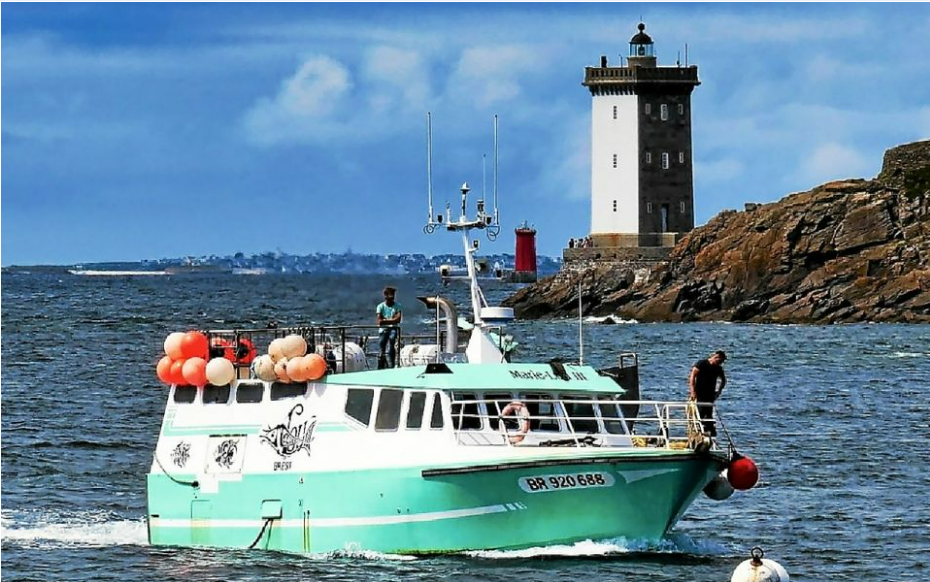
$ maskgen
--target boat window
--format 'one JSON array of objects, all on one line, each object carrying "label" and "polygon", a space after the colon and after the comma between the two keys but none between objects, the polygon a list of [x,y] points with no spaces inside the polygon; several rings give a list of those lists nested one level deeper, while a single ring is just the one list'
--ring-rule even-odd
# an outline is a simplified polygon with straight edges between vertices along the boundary
[{"label": "boat window", "polygon": [[525,403],[530,413],[530,429],[534,431],[560,431],[560,425],[556,413],[555,403],[551,401],[552,397],[547,394],[535,393],[537,394],[527,394]]},{"label": "boat window", "polygon": [[349,389],[346,402],[345,411],[346,415],[359,421],[367,427],[370,423],[374,392],[372,389]]},{"label": "boat window", "polygon": [[382,389],[380,395],[379,403],[375,423],[375,430],[396,431],[399,425],[401,404],[403,397],[403,390]]},{"label": "boat window", "polygon": [[442,411],[442,404],[440,395],[437,392],[433,397],[433,402],[430,423],[430,429],[442,429],[444,426],[444,421]]},{"label": "boat window", "polygon": [[412,392],[410,396],[406,424],[406,428],[411,429],[418,429],[422,427],[424,410],[425,410],[426,392]]},{"label": "boat window", "polygon": [[512,393],[485,393],[483,397],[485,401],[490,428],[494,430],[499,430],[500,419],[499,417],[504,408],[514,400]]},{"label": "boat window", "polygon": [[456,430],[480,430],[482,425],[478,406],[475,395],[471,393],[453,393],[452,415],[453,425]]},{"label": "boat window", "polygon": [[274,401],[288,398],[292,398],[302,396],[306,393],[307,387],[307,383],[288,384],[276,382],[271,385],[271,400]]},{"label": "boat window", "polygon": [[600,399],[602,402],[598,404],[600,414],[603,419],[606,431],[611,434],[624,434],[625,432],[621,415],[615,401],[608,397],[601,397]]},{"label": "boat window", "polygon": [[195,401],[197,389],[193,386],[176,386],[173,398],[175,403],[190,403]]},{"label": "boat window", "polygon": [[583,395],[562,395],[563,404],[572,427],[576,433],[595,433],[599,432],[599,428],[597,420],[595,416],[594,405],[590,398]]},{"label": "boat window", "polygon": [[263,400],[264,385],[261,383],[248,383],[246,384],[239,384],[236,391],[236,403],[259,403]]},{"label": "boat window", "polygon": [[226,404],[229,400],[230,393],[231,389],[229,384],[219,386],[208,384],[203,387],[203,397],[202,399],[204,404]]}]

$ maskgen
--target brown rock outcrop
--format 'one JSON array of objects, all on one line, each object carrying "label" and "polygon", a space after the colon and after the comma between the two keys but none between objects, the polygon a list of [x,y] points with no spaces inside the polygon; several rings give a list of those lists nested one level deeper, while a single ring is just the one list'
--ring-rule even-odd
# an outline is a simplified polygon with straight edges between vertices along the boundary
[{"label": "brown rock outcrop", "polygon": [[871,321],[930,322],[930,140],[892,148],[885,153],[882,172],[873,180],[856,179],[832,182],[744,212],[724,211],[683,238],[672,251],[669,263],[656,267],[642,283],[634,283],[628,269],[600,265],[577,275],[560,274],[543,280],[506,300],[523,317],[563,316],[577,313],[579,280],[584,310],[590,314],[613,314],[642,321],[718,320],[791,323],[825,323]]}]

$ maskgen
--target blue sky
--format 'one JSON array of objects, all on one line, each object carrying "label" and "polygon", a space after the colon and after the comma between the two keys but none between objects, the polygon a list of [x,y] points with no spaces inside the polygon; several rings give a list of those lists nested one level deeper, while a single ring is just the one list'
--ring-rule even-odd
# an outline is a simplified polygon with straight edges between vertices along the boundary
[{"label": "blue sky", "polygon": [[512,227],[526,219],[538,228],[540,252],[556,255],[569,237],[587,235],[590,222],[590,96],[581,84],[584,66],[625,53],[641,14],[655,42],[660,64],[673,64],[686,42],[703,84],[693,94],[696,220],[702,224],[722,209],[774,200],[832,179],[875,176],[886,148],[930,136],[930,10],[926,5],[804,5],[656,4],[539,5],[101,4],[3,4],[2,11],[2,264],[53,264],[281,250],[294,253],[357,251],[379,253],[457,251],[455,237],[420,232],[425,215],[425,111],[433,111],[435,207],[456,199],[458,185],[466,180],[479,192],[482,180],[481,156],[492,152],[492,115],[500,115],[501,215],[506,235],[482,248],[487,252],[512,252]]}]

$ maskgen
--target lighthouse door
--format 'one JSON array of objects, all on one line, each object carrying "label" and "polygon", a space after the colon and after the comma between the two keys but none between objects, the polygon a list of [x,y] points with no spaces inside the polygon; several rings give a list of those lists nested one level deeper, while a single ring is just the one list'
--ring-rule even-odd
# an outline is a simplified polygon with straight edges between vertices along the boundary
[{"label": "lighthouse door", "polygon": [[668,226],[669,204],[662,204],[660,208],[660,222],[661,220],[660,228],[660,232],[664,233],[669,231]]}]

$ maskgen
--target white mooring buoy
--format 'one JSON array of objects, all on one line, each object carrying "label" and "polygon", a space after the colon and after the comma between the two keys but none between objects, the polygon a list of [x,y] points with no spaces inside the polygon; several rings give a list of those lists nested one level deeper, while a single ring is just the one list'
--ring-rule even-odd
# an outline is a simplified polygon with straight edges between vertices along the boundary
[{"label": "white mooring buoy", "polygon": [[750,551],[751,559],[743,562],[735,569],[731,578],[731,582],[789,582],[790,578],[786,570],[778,563],[769,559],[763,559],[764,553],[761,547],[755,546]]}]

